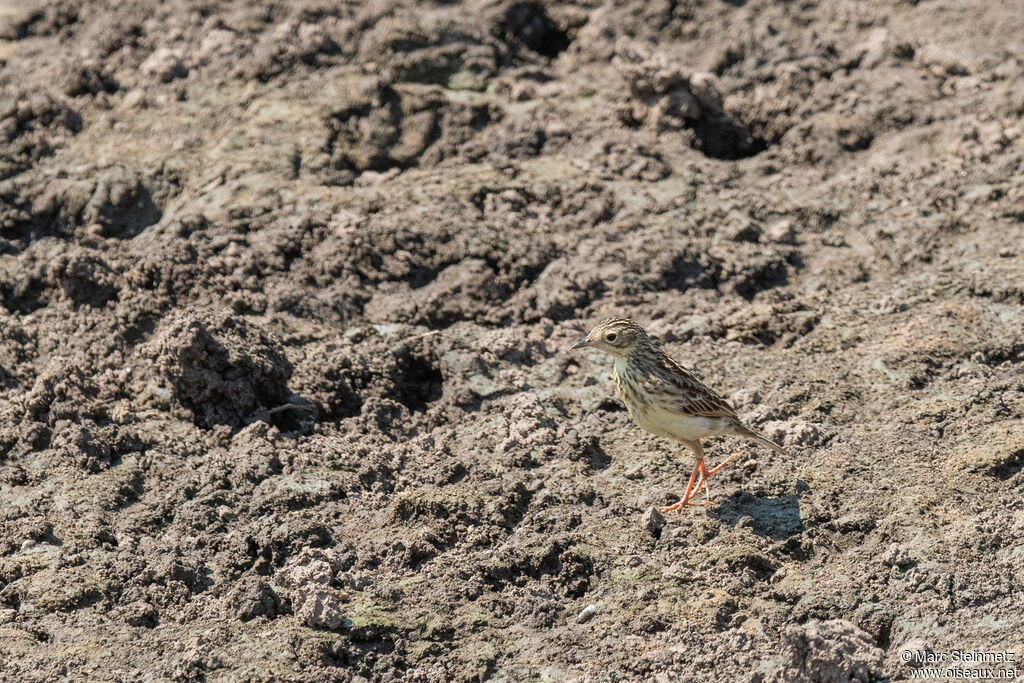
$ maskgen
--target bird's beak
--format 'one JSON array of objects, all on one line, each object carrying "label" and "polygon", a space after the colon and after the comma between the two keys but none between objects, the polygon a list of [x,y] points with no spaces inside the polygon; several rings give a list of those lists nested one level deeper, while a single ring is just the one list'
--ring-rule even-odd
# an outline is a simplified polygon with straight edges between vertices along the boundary
[{"label": "bird's beak", "polygon": [[574,350],[582,348],[589,346],[591,342],[590,342],[589,338],[586,337],[576,342],[569,347],[570,350]]}]

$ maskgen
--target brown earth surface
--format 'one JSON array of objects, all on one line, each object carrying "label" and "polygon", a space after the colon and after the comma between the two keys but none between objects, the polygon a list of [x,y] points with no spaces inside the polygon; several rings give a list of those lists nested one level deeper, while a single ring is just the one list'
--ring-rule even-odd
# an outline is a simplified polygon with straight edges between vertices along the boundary
[{"label": "brown earth surface", "polygon": [[[1024,676],[1024,118],[1024,7],[974,0],[782,2],[734,0],[520,3],[119,1],[0,4],[0,678],[4,680],[849,681],[909,678],[901,652],[1014,651]],[[715,477],[716,504],[661,516],[649,510],[679,497],[693,462],[685,448],[634,428],[613,392],[608,357],[565,349],[596,321],[611,314],[634,317],[734,405],[747,422],[793,451],[789,460],[757,447]],[[708,445],[712,464],[745,444],[721,439]]]}]

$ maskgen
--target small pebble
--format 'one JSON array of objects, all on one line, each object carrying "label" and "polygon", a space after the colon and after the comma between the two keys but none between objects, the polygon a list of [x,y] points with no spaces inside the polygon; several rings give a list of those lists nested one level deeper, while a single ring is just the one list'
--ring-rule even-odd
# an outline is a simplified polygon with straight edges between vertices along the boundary
[{"label": "small pebble", "polygon": [[790,221],[784,219],[776,222],[769,226],[765,232],[765,235],[769,241],[784,244],[796,244],[796,231]]},{"label": "small pebble", "polygon": [[662,513],[656,507],[651,507],[643,514],[642,522],[645,529],[650,533],[657,538],[660,534],[661,530],[665,527],[666,521]]}]

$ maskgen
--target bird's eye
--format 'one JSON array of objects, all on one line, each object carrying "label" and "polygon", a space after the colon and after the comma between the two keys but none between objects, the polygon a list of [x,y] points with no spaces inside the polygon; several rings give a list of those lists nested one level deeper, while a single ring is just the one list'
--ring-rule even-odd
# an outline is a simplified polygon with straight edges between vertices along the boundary
[{"label": "bird's eye", "polygon": [[613,332],[609,332],[606,336],[607,341],[612,342],[616,341],[617,335],[617,334]]}]

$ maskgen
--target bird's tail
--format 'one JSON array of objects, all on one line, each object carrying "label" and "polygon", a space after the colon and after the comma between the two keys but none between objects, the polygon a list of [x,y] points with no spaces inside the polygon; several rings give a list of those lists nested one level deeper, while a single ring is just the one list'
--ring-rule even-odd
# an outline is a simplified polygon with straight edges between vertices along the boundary
[{"label": "bird's tail", "polygon": [[741,435],[752,439],[760,443],[785,456],[792,456],[788,451],[764,436],[748,428],[743,427],[740,433]]}]

